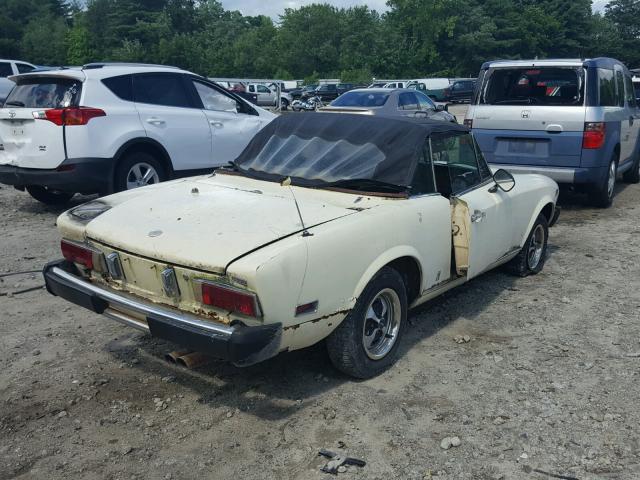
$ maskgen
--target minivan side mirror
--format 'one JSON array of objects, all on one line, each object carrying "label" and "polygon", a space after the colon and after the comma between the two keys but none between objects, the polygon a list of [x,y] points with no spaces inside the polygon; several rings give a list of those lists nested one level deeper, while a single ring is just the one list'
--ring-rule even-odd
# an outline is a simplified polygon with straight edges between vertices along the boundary
[{"label": "minivan side mirror", "polygon": [[492,192],[496,192],[498,188],[505,192],[511,191],[515,186],[515,179],[511,173],[503,169],[499,169],[494,173],[493,178],[495,185],[489,190]]}]

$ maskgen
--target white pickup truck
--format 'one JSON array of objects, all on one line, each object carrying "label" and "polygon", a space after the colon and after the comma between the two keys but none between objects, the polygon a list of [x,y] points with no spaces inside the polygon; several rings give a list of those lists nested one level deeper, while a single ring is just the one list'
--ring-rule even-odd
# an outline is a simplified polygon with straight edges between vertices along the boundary
[{"label": "white pickup truck", "polygon": [[[256,83],[248,83],[246,87],[247,92],[253,94],[257,94],[257,104],[260,106],[270,106],[274,107],[277,106],[276,97],[277,99],[277,88],[275,84],[267,86],[267,85]],[[289,94],[281,90],[280,97],[281,107],[284,111],[289,107],[293,99],[290,94]]]}]

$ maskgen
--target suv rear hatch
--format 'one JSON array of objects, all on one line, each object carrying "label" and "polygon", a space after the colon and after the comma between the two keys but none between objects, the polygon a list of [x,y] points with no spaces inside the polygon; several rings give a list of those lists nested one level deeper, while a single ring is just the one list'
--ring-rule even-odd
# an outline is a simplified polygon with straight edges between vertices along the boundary
[{"label": "suv rear hatch", "polygon": [[565,65],[532,65],[502,66],[492,67],[485,71],[473,110],[473,130],[479,144],[489,163],[533,165],[563,167],[576,167],[580,165],[585,117],[585,72],[583,66]]},{"label": "suv rear hatch", "polygon": [[60,109],[77,106],[81,95],[83,73],[74,72],[69,75],[28,74],[11,77],[17,85],[12,89],[0,111],[0,165],[13,165],[24,168],[53,169],[60,165],[66,158],[64,134],[65,126],[60,124]]}]

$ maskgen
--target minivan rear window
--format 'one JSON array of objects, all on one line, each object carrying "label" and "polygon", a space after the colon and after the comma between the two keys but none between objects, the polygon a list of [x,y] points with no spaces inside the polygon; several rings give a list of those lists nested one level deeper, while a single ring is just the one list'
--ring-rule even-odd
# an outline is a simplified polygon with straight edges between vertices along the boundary
[{"label": "minivan rear window", "polygon": [[584,101],[584,71],[582,67],[538,67],[493,68],[488,70],[480,98],[480,104],[495,105],[545,105],[568,106],[582,105]]},{"label": "minivan rear window", "polygon": [[72,106],[77,106],[79,102],[82,85],[81,81],[64,78],[39,77],[33,77],[26,79],[21,79],[17,85],[12,89],[5,102],[5,106],[12,106],[20,108],[62,108]]}]

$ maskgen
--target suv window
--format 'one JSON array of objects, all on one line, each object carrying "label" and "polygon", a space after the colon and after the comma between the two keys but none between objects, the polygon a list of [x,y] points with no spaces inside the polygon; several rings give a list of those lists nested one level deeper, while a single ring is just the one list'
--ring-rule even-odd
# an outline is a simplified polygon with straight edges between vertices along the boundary
[{"label": "suv window", "polygon": [[629,107],[635,108],[637,107],[636,100],[636,94],[632,80],[630,76],[626,75],[624,76],[625,90],[625,98]]},{"label": "suv window", "polygon": [[617,104],[614,74],[613,70],[604,69],[598,68],[599,94],[599,106],[616,106]]},{"label": "suv window", "polygon": [[127,101],[133,101],[133,94],[132,75],[122,75],[103,79],[102,82],[110,91],[120,98]]},{"label": "suv window", "polygon": [[81,81],[63,78],[54,78],[50,77],[46,78],[38,77],[40,78],[23,79],[14,87],[6,99],[5,106],[13,106],[31,108],[60,108],[78,105],[82,86]]},{"label": "suv window", "polygon": [[204,109],[208,110],[223,111],[237,113],[239,110],[239,106],[237,101],[212,87],[198,81],[194,81],[193,83],[200,99],[201,99]]},{"label": "suv window", "polygon": [[10,63],[3,62],[1,63],[0,64],[0,77],[7,77],[14,74]]},{"label": "suv window", "polygon": [[436,192],[434,176],[428,140],[423,146],[422,153],[416,167],[413,177],[410,191],[411,195],[422,195]]},{"label": "suv window", "polygon": [[436,110],[435,104],[432,101],[429,97],[421,92],[416,91],[415,96],[417,97],[421,110]]},{"label": "suv window", "polygon": [[488,71],[480,100],[480,104],[501,105],[582,105],[584,98],[584,69],[580,67],[537,67],[531,68],[510,67],[506,68],[493,68]]},{"label": "suv window", "polygon": [[479,185],[483,181],[476,156],[473,137],[468,133],[451,135],[431,135],[431,152],[435,175],[437,191],[446,197],[458,194]]},{"label": "suv window", "polygon": [[399,94],[398,101],[398,108],[401,110],[419,110],[419,104],[418,100],[416,96],[413,92],[404,92]]},{"label": "suv window", "polygon": [[625,101],[624,76],[622,71],[616,70],[616,80],[617,100],[617,104],[620,108],[625,106]]},{"label": "suv window", "polygon": [[22,63],[16,63],[16,67],[17,67],[19,73],[27,73],[32,71],[36,68],[32,66]]},{"label": "suv window", "polygon": [[140,74],[134,76],[134,97],[136,102],[158,105],[177,107],[185,107],[190,108],[192,105],[184,85],[182,76],[178,74],[152,73],[153,74]]}]

